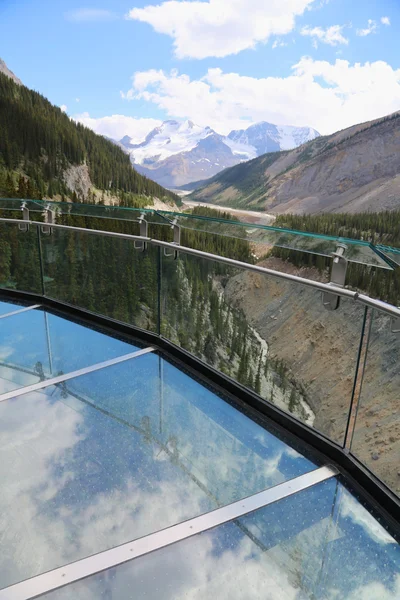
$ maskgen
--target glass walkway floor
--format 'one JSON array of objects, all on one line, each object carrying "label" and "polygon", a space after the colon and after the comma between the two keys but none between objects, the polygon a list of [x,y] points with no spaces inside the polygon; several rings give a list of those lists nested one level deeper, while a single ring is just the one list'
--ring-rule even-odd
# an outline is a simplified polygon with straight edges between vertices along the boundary
[{"label": "glass walkway floor", "polygon": [[280,600],[341,599],[391,600],[400,599],[400,547],[385,525],[372,515],[335,471],[268,421],[205,385],[156,349],[132,343],[42,309],[0,301],[0,600],[11,600],[41,597],[50,600],[177,600],[181,599]]}]

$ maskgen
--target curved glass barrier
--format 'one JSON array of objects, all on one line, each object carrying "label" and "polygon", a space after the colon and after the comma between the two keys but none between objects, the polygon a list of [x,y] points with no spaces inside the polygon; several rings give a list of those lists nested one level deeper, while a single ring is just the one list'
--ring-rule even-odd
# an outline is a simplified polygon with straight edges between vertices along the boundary
[{"label": "curved glass barrier", "polygon": [[285,229],[276,227],[212,217],[168,211],[158,211],[150,208],[146,209],[99,205],[95,204],[59,202],[41,200],[1,199],[0,207],[9,210],[19,210],[24,203],[29,210],[43,212],[45,208],[49,207],[59,215],[71,215],[122,220],[137,221],[142,214],[149,224],[165,225],[166,221],[176,221],[183,230],[193,230],[215,235],[241,239],[246,239],[257,251],[258,255],[266,254],[271,248],[276,247],[311,253],[330,258],[339,245],[346,245],[346,255],[347,261],[385,269],[393,269],[393,263],[398,264],[389,253],[390,247],[387,252],[378,249],[368,242],[358,240]]},{"label": "curved glass barrier", "polygon": [[351,452],[400,497],[400,413],[399,409],[400,399],[400,333],[392,333],[391,318],[375,309],[373,310],[369,341],[358,408],[354,428]]},{"label": "curved glass barrier", "polygon": [[[343,446],[349,416],[365,309],[351,300],[342,299],[340,310],[329,312],[323,308],[320,291],[269,275],[231,267],[218,262],[186,254],[178,246],[176,260],[172,249],[163,249],[148,242],[145,252],[141,240],[115,238],[98,233],[53,227],[50,235],[44,233],[40,225],[29,224],[28,231],[22,231],[20,223],[0,221],[0,286],[46,296],[162,335],[220,371],[256,392],[263,398]],[[398,494],[399,490],[398,477],[393,457],[399,452],[400,428],[394,406],[399,382],[398,337],[390,332],[390,318],[376,312],[373,323],[363,387],[351,451]],[[215,219],[181,217],[191,223],[206,223],[206,229],[182,225],[182,243],[222,256],[233,257],[245,263],[253,260],[250,238],[227,234],[231,227],[247,234],[247,225]],[[174,235],[170,217],[149,211],[156,219],[148,226],[163,238]],[[10,199],[10,210],[15,211],[21,200]],[[144,211],[115,208],[136,215]],[[93,208],[100,213],[107,209],[98,206]],[[42,208],[45,202],[31,201]],[[89,205],[79,205],[85,211]],[[254,231],[266,229],[253,227]]]}]

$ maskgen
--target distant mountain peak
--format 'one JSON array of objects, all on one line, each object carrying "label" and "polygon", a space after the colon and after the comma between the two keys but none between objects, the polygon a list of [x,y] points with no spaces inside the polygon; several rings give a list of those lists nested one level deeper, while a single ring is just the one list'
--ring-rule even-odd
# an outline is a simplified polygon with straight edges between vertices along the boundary
[{"label": "distant mountain peak", "polygon": [[209,126],[201,126],[190,120],[180,121],[172,119],[165,121],[159,126],[150,131],[142,142],[136,144],[128,135],[121,139],[120,144],[124,146],[137,170],[167,187],[173,187],[211,177],[226,168],[269,152],[292,149],[318,136],[318,132],[307,127],[276,126],[265,121],[251,125],[246,129],[233,131],[227,136],[220,135]]},{"label": "distant mountain peak", "polygon": [[0,58],[0,72],[6,75],[12,79],[15,83],[19,85],[23,85],[21,80],[9,69],[4,61]]}]

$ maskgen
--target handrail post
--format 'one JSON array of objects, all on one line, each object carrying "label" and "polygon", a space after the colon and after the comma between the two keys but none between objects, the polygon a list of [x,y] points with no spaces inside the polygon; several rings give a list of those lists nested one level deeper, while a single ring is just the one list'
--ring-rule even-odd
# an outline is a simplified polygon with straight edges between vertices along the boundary
[{"label": "handrail post", "polygon": [[[177,246],[180,246],[181,233],[181,229],[177,218],[175,218],[171,223],[171,227],[173,230],[173,238],[174,238],[172,243]],[[167,257],[173,256],[175,260],[176,260],[178,256],[178,252],[176,249],[173,253],[168,253],[166,248],[164,248],[164,255]]]},{"label": "handrail post", "polygon": [[[337,287],[344,288],[346,276],[348,262],[344,255],[347,248],[346,244],[339,244],[337,247],[336,252],[332,253],[333,259],[331,274],[331,279],[329,285]],[[322,297],[323,305],[327,310],[332,311],[337,310],[340,305],[340,296],[326,292],[323,292]]]},{"label": "handrail post", "polygon": [[55,210],[51,209],[51,205],[49,204],[45,207],[44,214],[44,221],[47,225],[42,225],[41,230],[44,235],[51,235],[53,230],[51,226],[55,223],[55,218],[56,214]]},{"label": "handrail post", "polygon": [[[23,202],[21,206],[22,216],[22,220],[25,221],[29,221],[30,219],[29,214],[29,210],[26,205],[26,202]],[[29,223],[27,223],[21,222],[18,226],[19,230],[22,232],[28,232],[29,230]]]},{"label": "handrail post", "polygon": [[[137,222],[139,223],[140,233],[140,237],[143,237],[148,238],[148,223],[145,218],[145,213],[142,213],[138,219]],[[146,250],[147,246],[147,242],[143,241],[136,242],[135,240],[134,244],[134,248],[143,252]]]}]

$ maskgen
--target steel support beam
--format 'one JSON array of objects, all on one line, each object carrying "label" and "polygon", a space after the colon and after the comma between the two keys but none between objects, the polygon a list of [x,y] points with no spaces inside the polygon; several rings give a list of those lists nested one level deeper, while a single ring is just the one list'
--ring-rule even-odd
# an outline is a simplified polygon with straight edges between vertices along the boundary
[{"label": "steel support beam", "polygon": [[188,538],[233,520],[304,490],[337,475],[337,470],[330,466],[324,466],[308,473],[241,500],[168,528],[64,566],[0,590],[0,600],[28,600],[85,578]]}]

